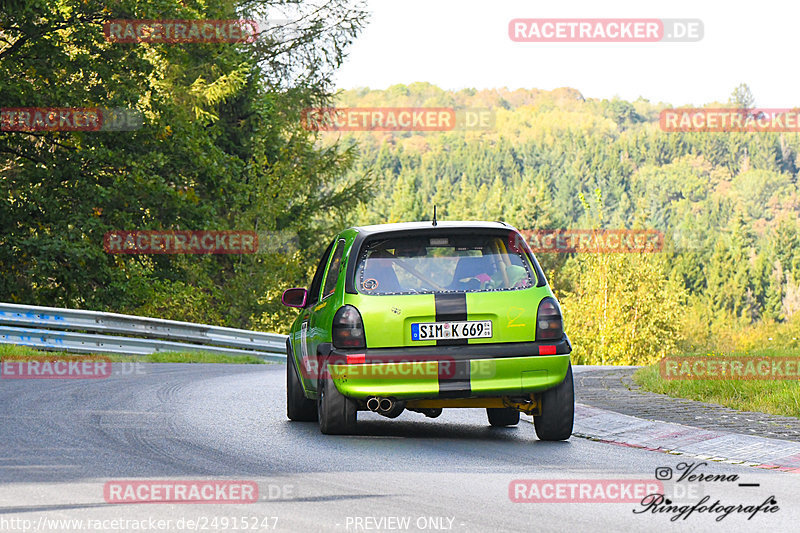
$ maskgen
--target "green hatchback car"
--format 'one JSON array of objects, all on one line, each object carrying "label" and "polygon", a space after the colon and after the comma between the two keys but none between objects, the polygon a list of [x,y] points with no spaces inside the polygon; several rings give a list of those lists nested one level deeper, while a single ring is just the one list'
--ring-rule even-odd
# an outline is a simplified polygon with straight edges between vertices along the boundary
[{"label": "green hatchback car", "polygon": [[356,227],[341,231],[324,253],[309,288],[291,288],[282,293],[283,304],[301,309],[287,340],[287,415],[292,421],[318,421],[323,434],[346,434],[355,431],[358,411],[368,410],[393,419],[406,410],[437,418],[444,408],[485,408],[492,427],[517,425],[520,411],[533,415],[536,434],[542,440],[565,440],[572,434],[574,407],[574,393],[570,359],[571,345],[563,330],[561,310],[532,251],[516,229],[502,222],[420,222]]}]

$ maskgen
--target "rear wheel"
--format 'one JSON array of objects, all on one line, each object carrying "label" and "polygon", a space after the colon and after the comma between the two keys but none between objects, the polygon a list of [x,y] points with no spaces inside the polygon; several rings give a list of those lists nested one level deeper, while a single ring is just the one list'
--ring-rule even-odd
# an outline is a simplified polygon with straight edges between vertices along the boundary
[{"label": "rear wheel", "polygon": [[287,392],[287,416],[290,420],[297,421],[317,421],[317,405],[315,401],[306,398],[295,367],[294,358],[290,348],[287,344],[287,384],[286,388]]},{"label": "rear wheel", "polygon": [[320,429],[323,434],[349,434],[355,431],[357,420],[356,416],[357,408],[355,401],[340,394],[325,367],[318,386],[318,408]]},{"label": "rear wheel", "polygon": [[503,427],[517,425],[520,419],[520,413],[516,409],[510,408],[486,408],[487,414],[490,425],[494,427]]},{"label": "rear wheel", "polygon": [[557,386],[542,393],[541,397],[542,403],[540,416],[534,416],[534,423],[537,436],[540,440],[550,441],[565,440],[571,436],[574,417],[574,391],[572,371],[570,363],[564,380]]}]

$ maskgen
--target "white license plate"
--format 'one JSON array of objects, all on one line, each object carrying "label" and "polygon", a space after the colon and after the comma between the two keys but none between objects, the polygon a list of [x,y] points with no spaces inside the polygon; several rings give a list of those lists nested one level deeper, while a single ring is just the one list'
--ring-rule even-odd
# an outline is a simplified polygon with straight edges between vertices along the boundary
[{"label": "white license plate", "polygon": [[486,321],[471,321],[420,323],[412,323],[411,330],[412,341],[419,341],[449,339],[492,338],[492,322],[488,320]]}]

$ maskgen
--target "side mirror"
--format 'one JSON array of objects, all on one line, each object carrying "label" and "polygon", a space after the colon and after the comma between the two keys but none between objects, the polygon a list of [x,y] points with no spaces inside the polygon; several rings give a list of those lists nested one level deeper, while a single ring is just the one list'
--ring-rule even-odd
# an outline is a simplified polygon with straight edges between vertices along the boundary
[{"label": "side mirror", "polygon": [[306,304],[308,295],[308,291],[304,288],[291,288],[284,291],[281,298],[281,302],[285,305],[290,307],[303,308]]}]

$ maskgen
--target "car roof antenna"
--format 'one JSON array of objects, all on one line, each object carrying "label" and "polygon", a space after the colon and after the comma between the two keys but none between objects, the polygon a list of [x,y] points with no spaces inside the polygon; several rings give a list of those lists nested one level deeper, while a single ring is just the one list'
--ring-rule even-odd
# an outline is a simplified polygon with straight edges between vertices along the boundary
[{"label": "car roof antenna", "polygon": [[432,224],[434,227],[437,226],[436,209],[436,205],[434,205],[433,208],[433,217]]}]

